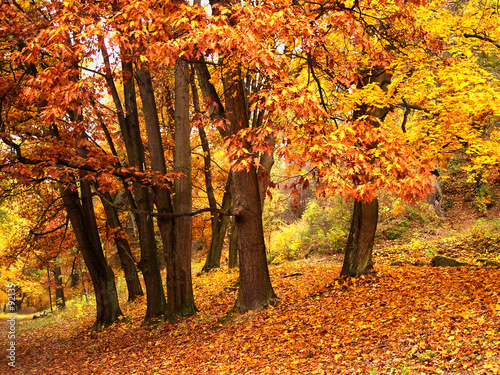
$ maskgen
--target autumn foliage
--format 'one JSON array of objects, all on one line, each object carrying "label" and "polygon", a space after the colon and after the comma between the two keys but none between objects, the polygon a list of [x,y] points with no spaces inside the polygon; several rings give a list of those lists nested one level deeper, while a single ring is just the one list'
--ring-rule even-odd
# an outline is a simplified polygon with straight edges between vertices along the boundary
[{"label": "autumn foliage", "polygon": [[[32,370],[43,372],[69,366],[93,373],[113,365],[126,373],[126,359],[152,349],[133,364],[151,371],[191,372],[361,372],[434,369],[498,371],[498,302],[494,294],[496,269],[470,268],[447,270],[382,267],[385,257],[374,251],[377,226],[390,196],[396,203],[394,217],[404,204],[432,201],[441,216],[446,208],[440,184],[459,158],[461,178],[474,186],[472,202],[483,216],[494,206],[495,194],[487,187],[498,180],[500,95],[499,66],[500,33],[497,4],[489,1],[347,0],[208,1],[36,1],[14,0],[0,4],[0,281],[18,283],[17,296],[27,304],[64,308],[68,292],[95,301],[95,320],[81,320],[95,331],[111,326],[105,334],[67,330],[76,349],[90,344],[73,363],[65,362],[62,346],[54,342],[55,364],[47,364],[34,344],[22,355],[41,355]],[[320,228],[325,241],[302,252],[293,238],[287,248],[295,254],[270,253],[272,234],[286,223],[272,218],[273,195],[292,195],[290,211],[298,210],[305,190],[319,199],[342,199],[353,206],[348,229]],[[286,264],[270,269],[268,263],[309,256],[333,238],[345,252],[339,280],[337,265]],[[193,256],[207,260],[194,281]],[[219,272],[226,251],[231,272]],[[85,357],[98,353],[99,366],[85,362]],[[124,282],[128,291],[125,305],[120,291]],[[138,334],[137,343],[131,343],[128,331]],[[279,176],[271,170],[279,163],[283,175]],[[164,358],[165,347],[175,346]]]}]

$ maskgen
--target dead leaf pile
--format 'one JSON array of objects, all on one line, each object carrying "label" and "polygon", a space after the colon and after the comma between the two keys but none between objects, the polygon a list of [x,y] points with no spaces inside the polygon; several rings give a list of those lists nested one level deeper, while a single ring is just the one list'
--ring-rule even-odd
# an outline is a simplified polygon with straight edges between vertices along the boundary
[{"label": "dead leaf pile", "polygon": [[271,267],[272,282],[280,299],[280,304],[260,312],[237,315],[229,314],[237,292],[237,272],[221,270],[196,278],[195,291],[199,312],[196,316],[154,328],[140,326],[144,310],[144,300],[124,306],[126,317],[108,329],[98,332],[88,332],[83,328],[91,325],[94,312],[90,309],[87,317],[20,331],[18,336],[16,369],[10,373],[26,374],[311,374],[500,374],[500,268],[461,268],[397,267],[380,266],[374,275],[345,281],[338,279],[340,268],[330,263],[297,262]]}]

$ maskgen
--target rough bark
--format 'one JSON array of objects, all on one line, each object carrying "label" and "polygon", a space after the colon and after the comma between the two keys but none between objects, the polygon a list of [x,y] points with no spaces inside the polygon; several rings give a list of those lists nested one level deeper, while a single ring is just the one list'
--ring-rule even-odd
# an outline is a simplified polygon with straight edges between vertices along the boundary
[{"label": "rough bark", "polygon": [[376,198],[370,202],[355,201],[351,224],[341,275],[342,276],[356,277],[368,273],[373,270],[372,252],[374,240],[378,219],[378,200]]},{"label": "rough bark", "polygon": [[235,191],[235,209],[238,213],[235,218],[239,256],[240,286],[235,307],[237,311],[259,310],[272,303],[276,297],[271,284],[267,262],[262,221],[262,212],[258,181],[255,168],[251,167],[249,171],[234,171]]},{"label": "rough bark", "polygon": [[[174,181],[174,194],[173,205],[174,213],[186,213],[192,211],[191,161],[191,148],[190,143],[191,131],[189,115],[189,66],[187,62],[180,59],[175,63],[175,128],[174,139],[175,143],[174,156],[174,172],[181,172],[184,176]],[[171,265],[167,272],[167,282],[172,286],[168,302],[168,318],[172,320],[176,316],[189,316],[196,312],[193,294],[191,268],[192,234],[192,216],[187,216],[174,218],[174,230],[175,240],[173,252],[170,256]]]},{"label": "rough bark", "polygon": [[89,182],[85,179],[80,182],[81,194],[81,201],[75,185],[71,185],[65,188],[61,188],[61,196],[67,212],[68,217],[72,226],[78,246],[88,270],[93,284],[96,300],[96,319],[92,328],[97,329],[111,325],[122,313],[119,306],[113,271],[106,262],[98,233],[92,201],[92,196]]},{"label": "rough bark", "polygon": [[229,268],[233,268],[238,267],[238,253],[237,238],[236,225],[234,219],[231,220],[231,225],[229,231],[229,235],[228,266]]},{"label": "rough bark", "polygon": [[[192,288],[191,265],[191,216],[177,219],[157,218],[164,250],[167,269],[167,319],[173,319],[177,316],[187,316],[196,313]],[[154,186],[154,201],[159,212],[191,212],[192,208],[191,199],[191,179],[190,170],[191,166],[190,145],[189,98],[189,65],[185,62],[181,61],[176,64],[175,73],[175,137],[174,169],[183,173],[187,176],[175,182],[173,187],[176,199],[172,202],[169,189],[165,186]],[[137,71],[136,75],[143,105],[143,109],[148,137],[148,142],[151,158],[151,165],[153,170],[166,174],[166,165],[161,137],[159,120],[151,76],[146,66],[142,65]]]},{"label": "rough bark", "polygon": [[[127,60],[126,54],[122,52],[123,90],[124,104],[123,107],[110,72],[107,72],[106,77],[117,111],[119,125],[126,148],[129,165],[135,167],[140,171],[144,171],[145,165],[145,154],[141,138],[135,88],[133,79],[134,71],[132,62]],[[144,277],[147,299],[147,309],[143,323],[147,323],[163,315],[166,309],[166,303],[159,265],[152,217],[148,215],[137,215],[137,222],[141,254],[141,259],[138,266]],[[152,211],[152,200],[149,190],[138,182],[133,183],[134,191],[134,197],[137,209],[141,211]],[[107,54],[103,52],[105,63]]]},{"label": "rough bark", "polygon": [[[260,309],[273,302],[276,297],[271,284],[267,263],[262,220],[262,212],[258,178],[254,166],[242,171],[232,171],[235,190],[234,194],[236,215],[235,220],[239,255],[240,277],[240,286],[236,303],[234,309],[240,311],[244,311]],[[226,72],[223,79],[225,98],[223,107],[219,96],[210,81],[210,74],[205,62],[201,59],[196,65],[196,71],[201,90],[204,97],[209,99],[211,104],[209,109],[211,118],[216,121],[225,118],[230,122],[230,131],[226,132],[224,128],[218,128],[222,136],[235,134],[241,129],[249,127],[244,88],[240,70],[236,68]],[[230,5],[229,1],[210,0],[212,6],[219,4]],[[218,8],[213,8],[213,12],[218,12]]]}]

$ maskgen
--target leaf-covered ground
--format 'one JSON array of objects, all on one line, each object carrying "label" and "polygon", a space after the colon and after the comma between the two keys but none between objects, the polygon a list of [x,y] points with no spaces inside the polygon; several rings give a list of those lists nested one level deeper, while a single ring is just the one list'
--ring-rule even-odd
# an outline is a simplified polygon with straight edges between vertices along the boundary
[{"label": "leaf-covered ground", "polygon": [[[195,292],[199,312],[196,316],[153,329],[140,327],[144,306],[144,301],[124,305],[125,319],[102,332],[89,332],[85,329],[92,324],[93,309],[83,310],[84,316],[46,318],[42,321],[18,320],[17,361],[13,374],[352,374],[500,374],[500,269],[475,267],[441,268],[405,266],[401,267],[379,266],[375,275],[345,282],[338,280],[340,266],[329,261],[314,260],[271,267],[272,281],[281,300],[279,305],[257,313],[227,316],[236,296],[237,273],[225,270],[213,272],[195,279]],[[0,365],[0,372],[7,370],[5,358]]]}]

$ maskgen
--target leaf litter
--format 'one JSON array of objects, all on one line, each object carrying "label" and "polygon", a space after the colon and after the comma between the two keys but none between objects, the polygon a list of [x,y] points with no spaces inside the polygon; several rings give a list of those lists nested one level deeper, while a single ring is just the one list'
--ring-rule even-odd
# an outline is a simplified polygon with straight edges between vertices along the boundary
[{"label": "leaf litter", "polygon": [[399,267],[379,266],[376,273],[356,279],[341,280],[339,264],[309,260],[269,267],[273,284],[281,303],[259,312],[232,314],[231,309],[237,294],[237,271],[216,270],[195,279],[195,295],[199,311],[196,316],[180,319],[175,324],[163,323],[156,327],[141,327],[145,306],[144,299],[123,305],[125,316],[115,325],[97,332],[86,331],[92,322],[94,312],[89,306],[84,316],[64,319],[23,330],[24,321],[19,322],[20,329],[16,344],[16,369],[10,372],[23,374],[324,374],[500,374],[500,269],[496,267],[475,267],[443,268],[404,266]]}]

